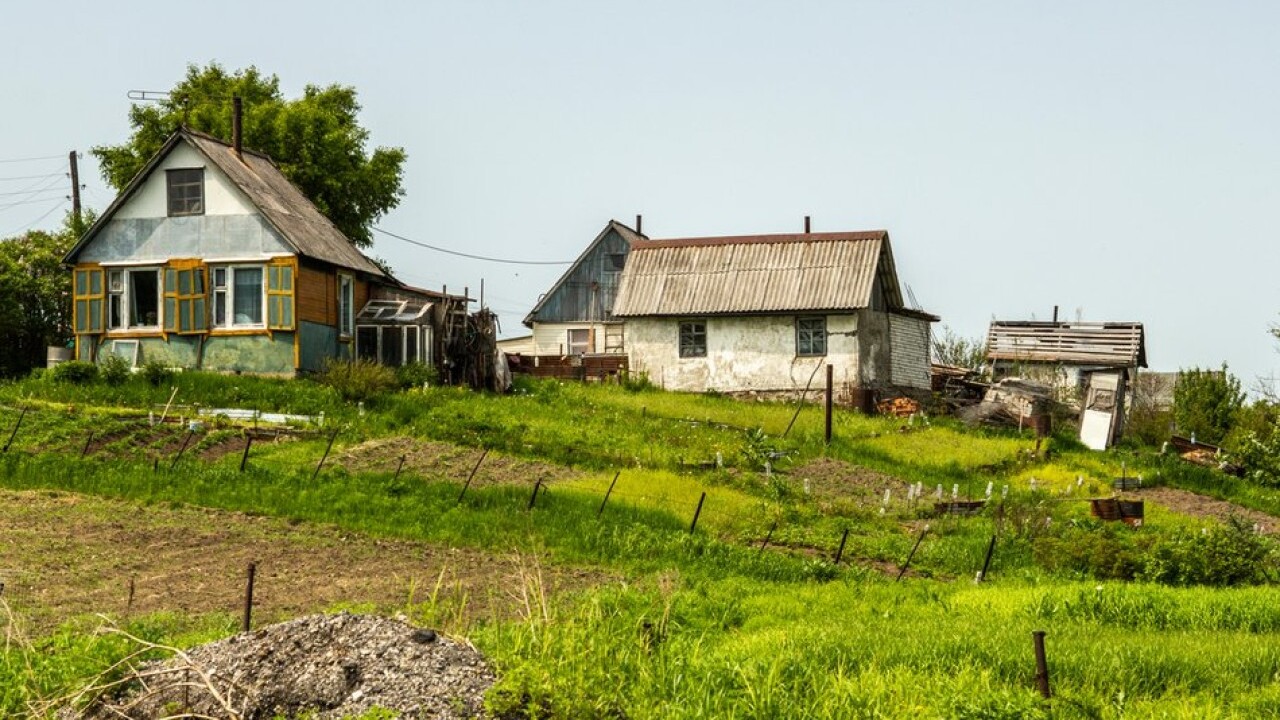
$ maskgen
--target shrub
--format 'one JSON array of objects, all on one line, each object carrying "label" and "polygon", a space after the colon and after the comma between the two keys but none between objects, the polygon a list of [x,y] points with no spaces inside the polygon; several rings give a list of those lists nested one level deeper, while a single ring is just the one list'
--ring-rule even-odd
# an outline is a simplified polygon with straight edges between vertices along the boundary
[{"label": "shrub", "polygon": [[97,379],[99,370],[97,366],[90,362],[73,360],[60,363],[54,366],[51,370],[52,377],[55,381],[78,384],[88,384]]},{"label": "shrub", "polygon": [[1195,435],[1197,440],[1215,444],[1221,442],[1233,425],[1244,403],[1245,395],[1241,389],[1239,380],[1229,373],[1225,362],[1219,371],[1195,368],[1179,372],[1177,384],[1174,389],[1174,418],[1180,432],[1186,435]]},{"label": "shrub", "polygon": [[349,402],[358,402],[368,400],[376,396],[393,390],[398,387],[397,375],[393,369],[369,360],[344,361],[339,359],[328,359],[316,377],[316,381],[337,391],[343,399]]},{"label": "shrub", "polygon": [[405,389],[438,384],[438,372],[434,366],[419,362],[411,362],[394,369],[396,381],[401,388]]},{"label": "shrub", "polygon": [[159,360],[151,360],[144,364],[141,371],[144,378],[153,386],[159,387],[172,381],[174,374],[173,370]]},{"label": "shrub", "polygon": [[1233,516],[1229,523],[1206,530],[1199,534],[1184,532],[1155,545],[1146,560],[1142,575],[1144,579],[1175,585],[1218,585],[1227,586],[1262,583],[1267,582],[1266,566],[1274,561],[1274,547],[1271,541],[1255,532],[1249,522]]},{"label": "shrub", "polygon": [[110,386],[118,386],[124,384],[131,376],[130,362],[117,355],[109,355],[100,365],[99,372],[103,381]]}]

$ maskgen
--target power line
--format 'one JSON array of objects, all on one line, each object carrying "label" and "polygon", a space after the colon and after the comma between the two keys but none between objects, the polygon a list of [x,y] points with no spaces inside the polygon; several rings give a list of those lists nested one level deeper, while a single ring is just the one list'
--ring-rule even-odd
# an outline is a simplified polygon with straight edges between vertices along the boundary
[{"label": "power line", "polygon": [[[0,210],[5,210],[24,205],[49,202],[57,198],[45,197],[43,198],[39,198],[26,200],[0,205]],[[61,199],[66,200],[65,194]]]},{"label": "power line", "polygon": [[35,179],[36,180],[54,177],[57,176],[64,176],[65,172],[57,172],[48,174],[38,175],[14,176],[0,177],[0,182],[18,181]]},{"label": "power line", "polygon": [[0,163],[10,163],[33,162],[49,160],[62,159],[63,156],[59,155],[52,156],[48,156],[24,158],[20,158],[0,159]]},{"label": "power line", "polygon": [[388,236],[416,246],[447,254],[471,259],[505,264],[524,265],[570,265],[573,261],[540,261],[518,260],[489,257],[455,251],[414,240],[376,227],[372,227],[375,231]]},{"label": "power line", "polygon": [[42,221],[59,208],[65,205],[67,201],[64,197],[43,214],[34,220],[19,228],[6,233],[4,237],[14,236],[20,233],[25,232],[35,225]]}]

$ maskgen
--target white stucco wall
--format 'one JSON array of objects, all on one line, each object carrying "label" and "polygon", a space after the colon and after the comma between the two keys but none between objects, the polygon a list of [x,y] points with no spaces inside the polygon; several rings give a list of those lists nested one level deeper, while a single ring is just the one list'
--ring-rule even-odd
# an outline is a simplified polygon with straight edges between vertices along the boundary
[{"label": "white stucco wall", "polygon": [[167,217],[167,207],[166,170],[185,168],[204,168],[204,216],[257,214],[256,210],[242,193],[214,166],[201,154],[185,142],[181,142],[176,145],[132,196],[113,216],[118,219]]},{"label": "white stucco wall", "polygon": [[679,358],[678,328],[682,318],[629,318],[626,325],[628,354],[632,371],[647,373],[650,381],[669,390],[701,392],[711,390],[727,392],[750,391],[801,391],[813,375],[813,388],[821,388],[826,380],[821,370],[814,376],[814,369],[829,363],[834,366],[834,381],[839,385],[858,385],[858,340],[856,336],[836,334],[857,331],[857,320],[855,315],[827,315],[827,355],[819,357],[796,357],[795,316],[707,317],[707,356],[698,358]]}]

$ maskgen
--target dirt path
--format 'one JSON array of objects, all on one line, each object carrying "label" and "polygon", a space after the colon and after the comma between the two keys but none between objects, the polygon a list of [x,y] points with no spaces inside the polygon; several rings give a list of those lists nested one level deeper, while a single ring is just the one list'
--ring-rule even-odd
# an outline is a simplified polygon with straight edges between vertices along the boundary
[{"label": "dirt path", "polygon": [[1252,524],[1256,524],[1262,533],[1269,534],[1280,533],[1280,518],[1225,501],[1201,495],[1181,489],[1160,487],[1143,489],[1132,493],[1165,507],[1174,512],[1200,518],[1211,518],[1226,522],[1233,516],[1243,519]]},{"label": "dirt path", "polygon": [[[196,613],[215,611],[240,612],[248,562],[258,562],[254,616],[265,622],[346,605],[369,604],[388,612],[402,610],[410,600],[426,603],[442,577],[437,607],[460,627],[477,618],[504,616],[517,612],[523,601],[516,597],[534,561],[424,543],[372,539],[331,527],[289,523],[284,520],[189,507],[137,506],[129,503],[67,493],[0,491],[0,582],[4,582],[3,597],[38,629],[47,628],[72,616],[96,612],[115,614],[165,611]],[[590,571],[542,568],[542,580],[552,593],[607,581],[607,576]]]}]

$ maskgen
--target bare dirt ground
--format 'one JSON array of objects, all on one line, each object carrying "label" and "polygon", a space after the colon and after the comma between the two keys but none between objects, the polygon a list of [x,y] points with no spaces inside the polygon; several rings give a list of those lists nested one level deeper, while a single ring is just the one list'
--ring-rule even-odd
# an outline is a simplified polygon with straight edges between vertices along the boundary
[{"label": "bare dirt ground", "polygon": [[[385,612],[403,609],[409,601],[426,602],[440,580],[437,607],[459,623],[516,613],[524,601],[517,597],[535,560],[422,543],[368,538],[336,528],[192,507],[148,506],[66,493],[0,491],[0,582],[4,582],[3,597],[37,629],[48,628],[72,616],[98,612],[116,615],[162,611],[197,613],[216,611],[241,612],[247,564],[256,561],[255,618],[266,622],[347,605],[370,605]],[[593,571],[548,567],[540,570],[546,589],[553,593],[607,581],[607,576]]]},{"label": "bare dirt ground", "polygon": [[1159,487],[1161,488],[1147,488],[1127,494],[1132,494],[1161,505],[1176,513],[1199,518],[1211,518],[1226,522],[1233,516],[1258,526],[1259,530],[1266,534],[1280,533],[1280,518],[1235,504],[1180,489]]},{"label": "bare dirt ground", "polygon": [[[399,437],[371,440],[351,448],[334,457],[334,461],[352,471],[395,471],[402,455],[405,459],[403,470],[420,476],[459,482],[465,481],[484,451],[450,444]],[[578,477],[579,473],[561,466],[489,453],[472,480],[472,486],[518,483],[532,485],[541,480],[543,484]]]},{"label": "bare dirt ground", "polygon": [[851,498],[861,503],[880,502],[886,489],[891,489],[894,501],[904,499],[909,484],[902,479],[843,461],[829,458],[817,458],[801,466],[789,469],[788,476],[802,483],[807,481],[811,494],[820,499],[841,498]]}]

